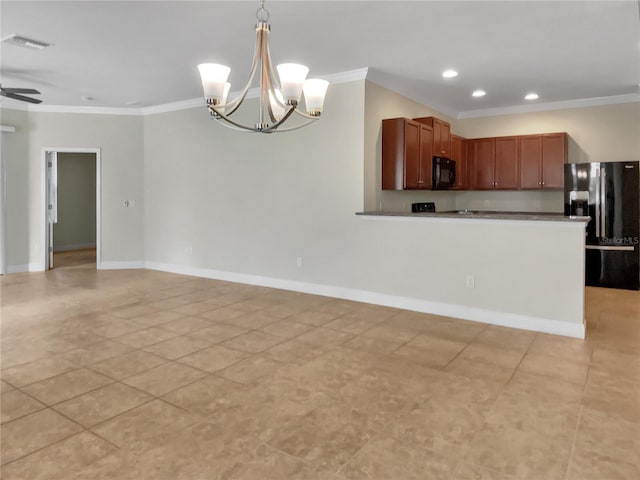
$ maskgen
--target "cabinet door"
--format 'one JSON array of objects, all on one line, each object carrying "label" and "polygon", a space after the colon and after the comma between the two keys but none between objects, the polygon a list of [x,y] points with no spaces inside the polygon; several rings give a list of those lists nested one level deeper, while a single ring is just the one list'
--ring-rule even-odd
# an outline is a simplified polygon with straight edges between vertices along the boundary
[{"label": "cabinet door", "polygon": [[567,137],[565,133],[559,133],[557,134],[544,134],[542,137],[542,188],[549,189],[564,189],[564,165],[567,161]]},{"label": "cabinet door", "polygon": [[402,190],[404,187],[404,177],[405,151],[404,144],[406,119],[402,118],[393,118],[382,120],[382,190]]},{"label": "cabinet door", "polygon": [[445,122],[441,122],[440,143],[441,155],[445,157],[449,157],[450,158],[452,150],[451,143],[451,135],[450,124]]},{"label": "cabinet door", "polygon": [[414,122],[406,121],[405,125],[404,146],[404,189],[416,189],[421,187],[420,180],[420,124]]},{"label": "cabinet door", "polygon": [[494,184],[494,188],[499,189],[517,189],[518,185],[518,141],[517,137],[502,137],[495,140],[495,161]]},{"label": "cabinet door", "polygon": [[541,176],[542,174],[542,135],[532,135],[530,136],[524,136],[520,137],[519,142],[520,172],[520,188],[525,189],[536,189],[541,188],[542,184]]},{"label": "cabinet door", "polygon": [[382,190],[402,190],[404,181],[403,168],[404,170],[404,121],[401,119],[384,119],[382,122]]},{"label": "cabinet door", "polygon": [[471,188],[480,190],[493,188],[494,178],[495,148],[495,138],[484,138],[473,140],[470,144],[470,153],[473,160],[470,162],[472,183]]},{"label": "cabinet door", "polygon": [[433,156],[442,156],[441,153],[442,148],[441,144],[442,128],[442,123],[438,120],[434,118],[433,121]]},{"label": "cabinet door", "polygon": [[451,135],[451,151],[450,158],[456,162],[456,180],[455,189],[464,189],[466,185],[466,143],[463,138],[456,135]]},{"label": "cabinet door", "polygon": [[433,146],[433,129],[429,126],[420,124],[420,144],[419,177],[418,183],[420,189],[432,189],[432,168]]}]

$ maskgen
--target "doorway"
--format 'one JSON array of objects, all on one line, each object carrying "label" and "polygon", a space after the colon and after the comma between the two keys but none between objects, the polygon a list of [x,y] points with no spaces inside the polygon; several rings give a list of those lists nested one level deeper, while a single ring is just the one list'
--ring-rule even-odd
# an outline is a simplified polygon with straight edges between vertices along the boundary
[{"label": "doorway", "polygon": [[45,270],[63,267],[80,266],[98,268],[101,259],[100,210],[101,189],[100,174],[100,150],[96,148],[56,148],[44,148],[42,152],[44,173],[43,178],[44,207],[43,214],[44,233],[43,237]]}]

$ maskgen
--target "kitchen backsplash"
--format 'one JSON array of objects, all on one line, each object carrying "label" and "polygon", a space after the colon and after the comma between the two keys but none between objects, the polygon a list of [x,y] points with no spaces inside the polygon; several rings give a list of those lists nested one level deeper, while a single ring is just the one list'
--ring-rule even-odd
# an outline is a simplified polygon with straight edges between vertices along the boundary
[{"label": "kitchen backsplash", "polygon": [[407,212],[411,211],[411,204],[415,202],[434,202],[436,206],[436,211],[465,210],[536,212],[550,212],[563,213],[564,207],[564,197],[562,191],[414,191],[380,191],[380,204],[377,209],[383,211]]},{"label": "kitchen backsplash", "polygon": [[564,196],[563,191],[462,191],[456,193],[455,200],[455,208],[459,210],[461,209],[495,211],[550,212],[563,213],[564,209]]}]

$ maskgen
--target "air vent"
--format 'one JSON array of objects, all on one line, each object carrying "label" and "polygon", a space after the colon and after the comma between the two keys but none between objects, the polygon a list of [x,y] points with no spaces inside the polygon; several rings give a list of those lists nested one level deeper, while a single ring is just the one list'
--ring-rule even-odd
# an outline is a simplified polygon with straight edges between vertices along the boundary
[{"label": "air vent", "polygon": [[13,34],[6,37],[2,38],[1,42],[11,44],[27,48],[41,50],[45,48],[50,46],[50,44],[45,42],[40,41],[30,38],[15,34]]}]

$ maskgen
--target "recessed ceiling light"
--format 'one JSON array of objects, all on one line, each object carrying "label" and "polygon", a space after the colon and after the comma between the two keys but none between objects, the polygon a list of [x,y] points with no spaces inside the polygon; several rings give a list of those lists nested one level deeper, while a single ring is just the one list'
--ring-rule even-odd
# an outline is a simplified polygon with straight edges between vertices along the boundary
[{"label": "recessed ceiling light", "polygon": [[483,90],[474,90],[472,94],[473,97],[482,97],[486,95],[486,92]]},{"label": "recessed ceiling light", "polygon": [[130,106],[134,106],[140,104],[140,101],[138,100],[134,100],[136,101],[129,101],[125,103],[125,105]]},{"label": "recessed ceiling light", "polygon": [[458,74],[458,72],[454,70],[450,69],[443,71],[442,76],[445,78],[452,78],[457,76]]},{"label": "recessed ceiling light", "polygon": [[539,98],[539,95],[536,93],[532,92],[530,93],[529,93],[524,97],[526,101],[527,100],[535,100]]},{"label": "recessed ceiling light", "polygon": [[40,41],[30,38],[16,34],[12,34],[1,39],[2,42],[28,48],[41,50],[45,48],[50,46],[50,44],[45,42]]}]

